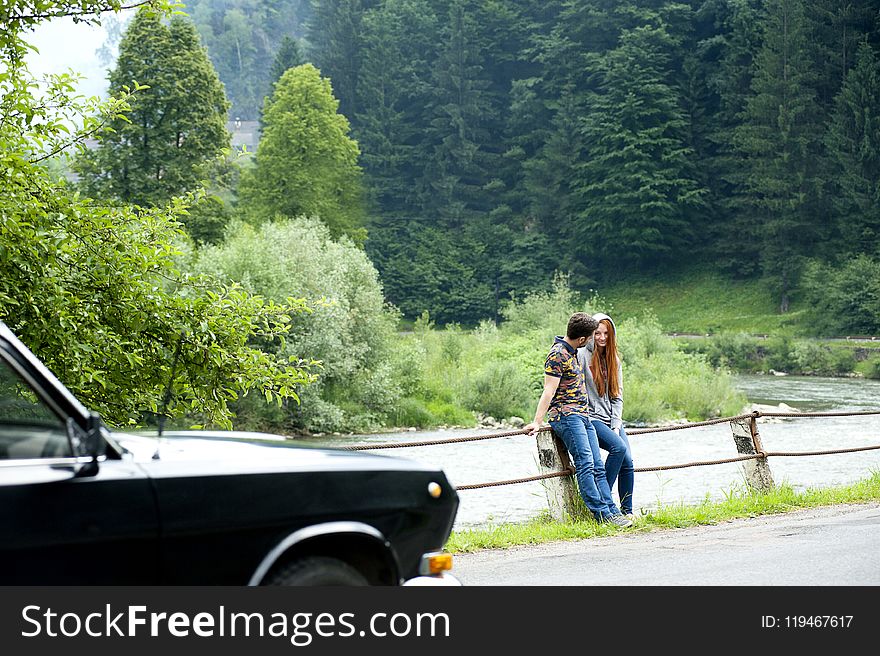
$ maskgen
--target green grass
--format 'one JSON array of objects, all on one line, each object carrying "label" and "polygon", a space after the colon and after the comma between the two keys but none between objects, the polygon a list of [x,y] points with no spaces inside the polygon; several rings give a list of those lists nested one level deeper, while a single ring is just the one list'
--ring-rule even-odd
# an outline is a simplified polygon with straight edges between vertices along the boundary
[{"label": "green grass", "polygon": [[457,531],[450,536],[445,548],[452,553],[467,553],[486,549],[606,536],[621,533],[639,532],[713,524],[734,519],[781,513],[806,508],[839,504],[860,503],[880,500],[880,472],[874,472],[871,477],[851,485],[831,488],[811,488],[798,493],[789,485],[782,485],[769,492],[757,493],[744,488],[730,492],[724,501],[714,502],[708,500],[693,506],[678,504],[667,505],[635,519],[635,525],[629,529],[620,529],[588,520],[562,523],[553,521],[546,515],[526,523],[497,525],[484,529]]},{"label": "green grass", "polygon": [[778,313],[778,302],[765,282],[757,280],[733,281],[722,275],[707,271],[694,271],[665,277],[661,280],[647,277],[627,279],[596,290],[611,306],[609,313],[620,319],[639,316],[648,310],[655,314],[666,331],[695,333],[744,332],[753,334],[802,335],[806,332],[804,320],[805,309],[794,304],[791,311],[785,314]]}]

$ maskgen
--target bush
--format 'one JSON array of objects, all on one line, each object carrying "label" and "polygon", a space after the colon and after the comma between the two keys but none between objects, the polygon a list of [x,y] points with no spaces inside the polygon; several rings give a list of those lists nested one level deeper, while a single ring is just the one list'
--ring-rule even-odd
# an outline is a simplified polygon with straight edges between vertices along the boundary
[{"label": "bush", "polygon": [[[292,318],[290,336],[280,352],[285,358],[320,362],[313,369],[318,375],[318,381],[304,392],[299,406],[291,405],[284,427],[288,429],[349,432],[374,429],[386,420],[391,406],[401,394],[403,385],[419,385],[409,380],[402,366],[395,364],[397,312],[385,304],[377,272],[364,253],[347,239],[332,240],[327,227],[315,219],[299,218],[268,223],[257,228],[238,222],[231,225],[224,244],[204,248],[199,252],[198,267],[224,279],[240,281],[246,289],[277,301],[292,297],[305,298],[312,311]],[[410,363],[418,354],[406,353]]]},{"label": "bush", "polygon": [[811,317],[816,334],[857,335],[872,335],[880,333],[880,262],[865,255],[860,255],[835,266],[812,261],[807,267],[802,286],[807,303],[811,310]]},{"label": "bush", "polygon": [[745,397],[735,390],[727,369],[715,369],[704,355],[680,351],[675,341],[664,335],[655,317],[649,315],[642,319],[629,319],[619,326],[620,347],[624,365],[624,420],[653,423],[674,418],[684,418],[693,421],[739,413],[745,404]]},{"label": "bush", "polygon": [[760,340],[743,333],[722,333],[703,340],[694,340],[683,343],[683,351],[693,353],[703,353],[712,367],[720,367],[743,372],[754,372],[766,370],[765,363],[766,349]]},{"label": "bush", "polygon": [[506,333],[522,334],[537,331],[551,335],[564,333],[569,318],[577,309],[578,301],[576,296],[569,286],[569,281],[566,275],[557,273],[554,277],[551,292],[536,292],[528,295],[521,301],[513,299],[502,309],[503,325]]},{"label": "bush", "polygon": [[470,378],[464,394],[464,401],[467,408],[501,419],[513,416],[525,417],[530,413],[529,406],[535,403],[528,376],[515,362],[492,360],[485,363],[483,368]]},{"label": "bush", "polygon": [[880,356],[874,356],[869,358],[859,365],[859,371],[861,371],[865,377],[873,379],[880,379]]}]

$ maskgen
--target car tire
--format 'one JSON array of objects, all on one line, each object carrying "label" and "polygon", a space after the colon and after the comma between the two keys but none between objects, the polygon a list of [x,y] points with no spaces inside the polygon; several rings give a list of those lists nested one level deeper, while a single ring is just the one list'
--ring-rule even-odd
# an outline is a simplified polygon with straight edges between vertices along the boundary
[{"label": "car tire", "polygon": [[266,585],[275,586],[366,586],[370,583],[360,572],[350,565],[338,559],[326,557],[309,557],[286,564],[269,578]]}]

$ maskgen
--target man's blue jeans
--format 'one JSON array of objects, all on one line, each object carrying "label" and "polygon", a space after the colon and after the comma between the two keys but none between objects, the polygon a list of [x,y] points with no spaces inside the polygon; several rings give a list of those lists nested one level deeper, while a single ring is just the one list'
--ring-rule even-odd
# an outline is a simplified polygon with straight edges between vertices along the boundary
[{"label": "man's blue jeans", "polygon": [[631,448],[623,426],[621,427],[619,435],[603,422],[592,418],[591,422],[596,432],[600,448],[608,452],[605,464],[606,477],[609,487],[613,490],[615,479],[618,483],[618,493],[622,512],[626,514],[632,513],[634,482],[634,468]]},{"label": "man's blue jeans", "polygon": [[559,415],[549,423],[556,435],[563,441],[574,462],[576,478],[580,493],[586,505],[599,522],[619,513],[613,501],[600,451],[596,432],[588,416],[577,414]]}]

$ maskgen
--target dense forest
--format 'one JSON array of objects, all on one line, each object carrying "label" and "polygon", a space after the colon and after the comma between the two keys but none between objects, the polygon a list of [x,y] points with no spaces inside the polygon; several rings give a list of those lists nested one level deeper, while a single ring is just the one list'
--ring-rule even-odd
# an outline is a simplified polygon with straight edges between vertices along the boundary
[{"label": "dense forest", "polygon": [[192,0],[186,3],[226,89],[236,115],[259,116],[259,96],[268,93],[284,59],[310,61],[328,78],[360,149],[367,205],[367,253],[379,271],[387,298],[412,319],[426,309],[440,323],[497,318],[505,300],[549,286],[554,271],[570,272],[573,286],[585,291],[634,272],[658,274],[703,260],[735,277],[766,277],[784,313],[794,294],[822,307],[828,281],[871,294],[851,302],[849,311],[861,315],[877,313],[878,283],[868,276],[880,255],[880,2],[873,0],[692,0],[331,0],[307,2]]},{"label": "dense forest", "polygon": [[[366,431],[388,426],[468,425],[480,415],[527,418],[539,389],[546,348],[573,310],[612,311],[601,290],[709,270],[720,290],[726,281],[771,290],[781,316],[799,315],[801,334],[880,333],[880,133],[879,2],[533,2],[453,0],[190,2],[183,16],[166,0],[144,0],[128,15],[118,0],[42,0],[45,12],[29,14],[25,0],[13,0],[0,19],[0,45],[8,65],[0,74],[0,221],[0,317],[82,398],[114,424],[142,424],[158,413],[187,425],[217,424],[292,433]],[[711,418],[742,409],[724,367],[762,370],[786,363],[805,373],[880,373],[877,354],[861,359],[781,338],[770,346],[727,337],[687,353],[670,343],[656,317],[631,314],[620,323],[628,384],[627,421]],[[34,25],[70,14],[95,23],[107,9],[118,12],[119,46],[105,100],[82,98],[68,73],[35,80],[24,61]],[[255,152],[231,154],[228,119],[259,122],[261,137]]]}]

